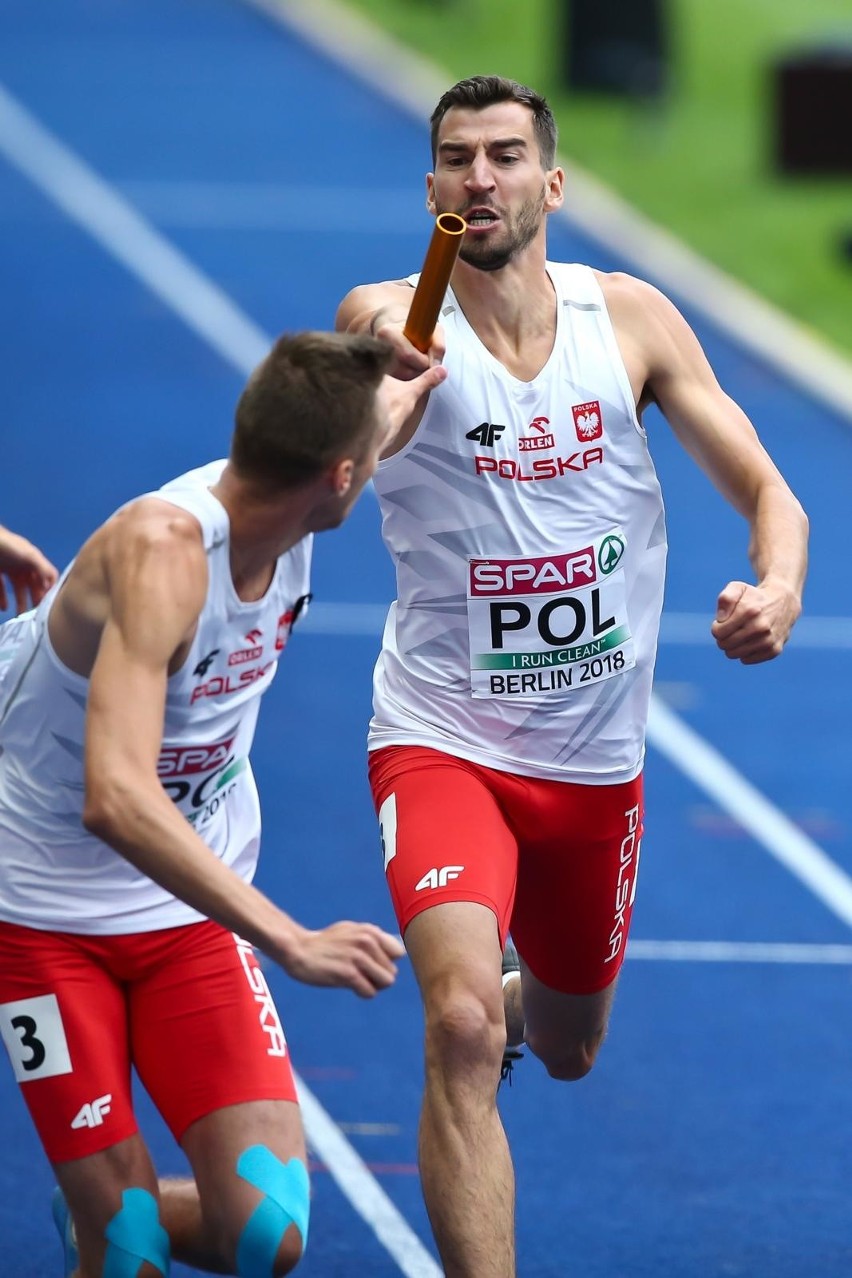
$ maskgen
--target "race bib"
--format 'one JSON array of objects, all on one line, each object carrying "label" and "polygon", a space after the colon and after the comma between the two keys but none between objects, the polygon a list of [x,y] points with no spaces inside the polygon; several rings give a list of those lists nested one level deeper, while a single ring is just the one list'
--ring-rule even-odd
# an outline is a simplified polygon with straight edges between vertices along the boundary
[{"label": "race bib", "polygon": [[503,559],[471,558],[468,562],[468,607],[472,696],[477,697],[558,697],[622,673],[636,665],[627,614],[624,572],[621,564],[625,548],[624,534],[617,528],[579,549],[538,557]]}]

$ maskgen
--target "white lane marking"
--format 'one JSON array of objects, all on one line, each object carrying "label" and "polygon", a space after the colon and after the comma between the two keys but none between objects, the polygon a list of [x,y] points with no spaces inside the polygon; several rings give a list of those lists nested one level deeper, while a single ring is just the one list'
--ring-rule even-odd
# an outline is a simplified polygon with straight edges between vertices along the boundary
[{"label": "white lane marking", "polygon": [[723,756],[669,709],[655,696],[652,701],[647,738],[670,762],[739,823],[771,855],[801,882],[839,918],[852,927],[852,879],[811,839],[743,777]]},{"label": "white lane marking", "polygon": [[[672,235],[649,220],[589,172],[560,156],[566,175],[566,208],[557,215],[580,228],[597,242],[631,262],[636,272],[657,281],[687,305],[696,307],[737,342],[802,387],[815,398],[852,420],[852,362],[820,336],[711,264]],[[362,78],[374,92],[382,94],[424,126],[437,101],[452,81],[446,72],[372,24],[367,18],[331,0],[244,0],[297,33],[321,51]],[[424,249],[429,237],[424,223]]]},{"label": "white lane marking", "polygon": [[422,196],[414,191],[397,188],[304,186],[272,183],[177,181],[166,182],[127,179],[116,183],[121,193],[145,216],[169,228],[212,229],[264,229],[343,234],[410,235],[423,206]]},{"label": "white lane marking", "polygon": [[443,1272],[429,1254],[339,1129],[301,1080],[297,1079],[298,1093],[310,1146],[323,1162],[350,1203],[371,1228],[407,1278],[439,1278]]},{"label": "white lane marking", "polygon": [[[320,601],[313,603],[300,628],[314,633],[363,635],[381,634],[388,611],[388,604],[378,604]],[[852,648],[852,617],[802,617],[794,629],[789,646],[795,648],[842,650]],[[712,618],[709,614],[665,612],[661,621],[660,644],[716,647],[710,631]]]},{"label": "white lane marking", "polygon": [[[852,649],[852,617],[834,616],[803,616],[797,622],[789,641],[790,647],[814,649]],[[660,643],[687,645],[715,644],[710,631],[712,615],[665,611],[662,618],[660,636]]]},{"label": "white lane marking", "polygon": [[636,960],[686,962],[699,962],[808,965],[852,965],[852,945],[835,944],[782,943],[707,941],[653,940],[633,939],[628,942],[626,958]]},{"label": "white lane marking", "polygon": [[[137,215],[103,180],[35,120],[0,85],[0,151],[44,193],[155,294],[230,363],[247,374],[265,354],[272,342],[209,280]],[[296,1079],[308,1138],[354,1208],[371,1226],[406,1278],[440,1278],[441,1270],[303,1081]]]},{"label": "white lane marking", "polygon": [[247,374],[267,353],[272,342],[221,290],[154,229],[96,173],[44,127],[0,85],[0,151],[72,220],[92,237],[230,364]]}]

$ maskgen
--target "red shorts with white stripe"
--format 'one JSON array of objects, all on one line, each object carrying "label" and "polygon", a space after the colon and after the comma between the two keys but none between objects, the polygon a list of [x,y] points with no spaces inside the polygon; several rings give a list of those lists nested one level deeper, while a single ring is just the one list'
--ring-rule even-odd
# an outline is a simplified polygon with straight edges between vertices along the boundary
[{"label": "red shorts with white stripe", "polygon": [[450,901],[477,902],[491,909],[496,917],[502,946],[509,931],[519,952],[536,978],[556,991],[578,995],[595,993],[612,983],[622,963],[633,910],[643,823],[642,778],[618,785],[586,785],[532,778],[494,770],[432,749],[394,745],[370,752],[369,769],[374,801],[379,816],[387,879],[401,932],[423,910]]},{"label": "red shorts with white stripe", "polygon": [[96,1153],[136,1133],[130,1083],[132,1065],[178,1142],[192,1122],[224,1106],[259,1100],[296,1100],[295,1086],[286,1043],[268,985],[250,945],[213,922],[124,936],[90,936],[42,931],[0,922],[0,1029],[25,1100],[50,1161],[60,1162]]}]

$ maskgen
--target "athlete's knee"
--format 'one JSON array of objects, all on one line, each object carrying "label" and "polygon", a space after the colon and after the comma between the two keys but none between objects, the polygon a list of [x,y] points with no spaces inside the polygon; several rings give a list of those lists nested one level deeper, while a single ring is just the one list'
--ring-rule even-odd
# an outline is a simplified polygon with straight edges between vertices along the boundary
[{"label": "athlete's knee", "polygon": [[445,1069],[468,1071],[477,1065],[489,1065],[500,1060],[505,1044],[505,1023],[501,1006],[492,1007],[473,990],[465,989],[442,994],[427,1010],[427,1060]]},{"label": "athlete's knee", "polygon": [[237,1272],[240,1278],[271,1278],[290,1273],[296,1266],[303,1255],[307,1240],[310,1204],[308,1174],[304,1162],[298,1158],[293,1158],[284,1163],[265,1146],[255,1145],[244,1151],[237,1162],[237,1174],[265,1195],[255,1208],[241,1232],[236,1249]]},{"label": "athlete's knee", "polygon": [[555,1037],[551,1034],[531,1032],[528,1028],[526,1041],[531,1051],[542,1061],[551,1077],[560,1081],[578,1081],[588,1075],[594,1065],[605,1036],[604,1030],[581,1039],[566,1039]]},{"label": "athlete's knee", "polygon": [[157,1201],[151,1193],[142,1188],[129,1188],[122,1192],[122,1207],[108,1223],[105,1230],[106,1246],[104,1273],[137,1273],[147,1264],[153,1270],[167,1278],[170,1267],[170,1244],[168,1235],[160,1221]]}]

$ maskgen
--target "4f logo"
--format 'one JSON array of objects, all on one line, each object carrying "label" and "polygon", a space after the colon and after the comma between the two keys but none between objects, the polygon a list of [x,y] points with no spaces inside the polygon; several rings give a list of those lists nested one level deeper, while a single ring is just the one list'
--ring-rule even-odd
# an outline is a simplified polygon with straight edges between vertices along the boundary
[{"label": "4f logo", "polygon": [[458,865],[451,865],[442,867],[430,869],[416,885],[415,891],[440,888],[446,887],[450,881],[458,878],[466,867]]},{"label": "4f logo", "polygon": [[493,448],[496,442],[507,428],[504,424],[484,422],[465,434],[466,438],[479,443],[485,447]]},{"label": "4f logo", "polygon": [[71,1129],[92,1128],[103,1125],[106,1116],[111,1112],[112,1094],[107,1094],[83,1105],[71,1123]]},{"label": "4f logo", "polygon": [[206,674],[220,650],[214,649],[198,663],[193,672],[194,677],[203,678]]}]

